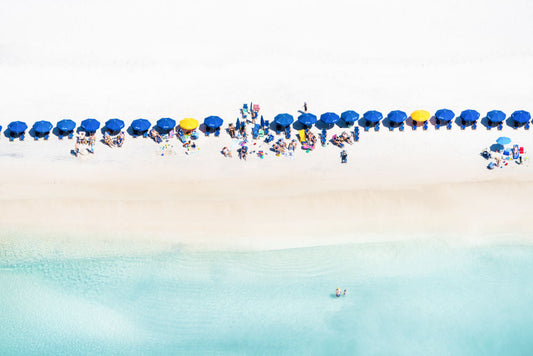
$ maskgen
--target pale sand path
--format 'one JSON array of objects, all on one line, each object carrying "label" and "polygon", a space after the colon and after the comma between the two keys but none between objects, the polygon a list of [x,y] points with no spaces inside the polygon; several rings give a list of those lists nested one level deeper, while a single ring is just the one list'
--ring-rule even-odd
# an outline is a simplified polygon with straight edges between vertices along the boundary
[{"label": "pale sand path", "polygon": [[0,142],[0,148],[6,153],[0,162],[3,173],[0,183],[1,224],[4,231],[26,230],[64,234],[98,235],[105,239],[135,238],[213,248],[228,247],[265,248],[291,247],[334,243],[379,241],[385,239],[455,236],[460,240],[482,242],[514,235],[531,240],[533,225],[529,217],[533,191],[533,173],[530,166],[512,166],[489,172],[478,152],[504,133],[525,146],[532,141],[530,131],[506,129],[501,133],[483,129],[462,131],[455,127],[451,132],[441,131],[363,132],[360,142],[348,147],[349,165],[339,164],[339,149],[331,145],[309,153],[297,151],[294,159],[268,154],[263,161],[252,155],[247,162],[223,158],[218,151],[231,142],[228,136],[199,138],[200,151],[188,157],[176,142],[176,155],[164,157],[159,156],[156,144],[148,140],[128,138],[123,149],[111,149],[98,142],[96,155],[78,159],[68,154],[73,142],[52,140],[48,142]]}]

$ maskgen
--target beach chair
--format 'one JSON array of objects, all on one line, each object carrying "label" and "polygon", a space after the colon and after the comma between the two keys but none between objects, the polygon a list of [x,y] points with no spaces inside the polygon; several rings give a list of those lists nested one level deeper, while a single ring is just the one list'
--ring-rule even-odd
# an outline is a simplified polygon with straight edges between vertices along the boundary
[{"label": "beach chair", "polygon": [[209,137],[210,132],[209,128],[206,128],[205,133],[206,138],[208,135]]},{"label": "beach chair", "polygon": [[49,134],[47,134],[44,136],[44,140],[48,140],[49,136]]},{"label": "beach chair", "polygon": [[437,122],[435,126],[436,130],[439,130],[440,128],[440,124],[438,123]]},{"label": "beach chair", "polygon": [[68,136],[68,139],[73,139],[74,135],[74,131],[71,131]]},{"label": "beach chair", "polygon": [[34,139],[36,141],[38,141],[39,137],[38,138],[37,134],[35,134]]},{"label": "beach chair", "polygon": [[402,122],[399,127],[399,131],[404,131],[404,127],[405,127],[403,122]]},{"label": "beach chair", "polygon": [[276,127],[276,131],[275,129],[277,135],[280,135],[281,131],[281,129],[278,124]]},{"label": "beach chair", "polygon": [[491,122],[488,122],[487,125],[487,130],[491,130],[492,129],[492,125]]},{"label": "beach chair", "polygon": [[59,133],[58,131],[58,136],[59,140],[62,140],[63,139],[63,135],[61,131]]},{"label": "beach chair", "polygon": [[389,131],[393,131],[394,129],[393,125],[391,124],[393,123],[389,123]]},{"label": "beach chair", "polygon": [[450,130],[452,129],[452,123],[450,120],[447,125],[447,129]]},{"label": "beach chair", "polygon": [[364,127],[364,131],[367,132],[369,131],[370,127],[371,126],[365,125]]},{"label": "beach chair", "polygon": [[243,104],[243,106],[242,111],[246,113],[248,113],[248,104]]},{"label": "beach chair", "polygon": [[477,122],[474,122],[472,125],[472,130],[476,130],[477,128]]},{"label": "beach chair", "polygon": [[376,132],[379,131],[380,127],[379,123],[376,123],[375,127],[374,128]]},{"label": "beach chair", "polygon": [[269,143],[273,141],[274,137],[272,134],[270,134],[265,138],[264,142],[267,143]]},{"label": "beach chair", "polygon": [[413,125],[412,129],[415,130],[417,129],[417,123],[413,121]]},{"label": "beach chair", "polygon": [[20,141],[24,141],[25,135],[25,133],[22,133],[20,136]]},{"label": "beach chair", "polygon": [[215,130],[215,135],[214,133],[215,137],[218,137],[220,134],[220,127]]},{"label": "beach chair", "polygon": [[499,123],[499,124],[497,128],[498,130],[502,130],[503,128],[503,123]]},{"label": "beach chair", "polygon": [[526,129],[524,130],[529,130],[530,129],[530,125],[529,122],[527,122],[524,127]]},{"label": "beach chair", "polygon": [[286,139],[290,139],[291,135],[291,131],[290,126],[287,126],[286,130],[285,131]]},{"label": "beach chair", "polygon": [[461,130],[465,130],[466,126],[463,124],[461,124]]},{"label": "beach chair", "polygon": [[13,142],[15,137],[11,135],[11,132],[9,136],[9,141],[12,142]]},{"label": "beach chair", "polygon": [[257,139],[258,137],[260,125],[259,124],[255,124],[252,131],[252,135],[253,139]]},{"label": "beach chair", "polygon": [[428,121],[425,121],[423,126],[423,130],[427,130],[428,128]]}]

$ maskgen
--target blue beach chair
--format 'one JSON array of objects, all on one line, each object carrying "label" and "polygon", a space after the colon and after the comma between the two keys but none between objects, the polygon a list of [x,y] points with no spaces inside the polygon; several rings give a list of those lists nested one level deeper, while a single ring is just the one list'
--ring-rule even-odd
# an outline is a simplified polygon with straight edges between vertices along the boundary
[{"label": "blue beach chair", "polygon": [[404,131],[404,123],[402,122],[399,127],[399,131]]},{"label": "blue beach chair", "polygon": [[477,123],[475,120],[472,125],[472,130],[476,130],[477,128]]},{"label": "blue beach chair", "polygon": [[413,122],[413,126],[412,129],[415,130],[417,129],[417,124],[414,120]]},{"label": "blue beach chair", "polygon": [[440,124],[438,123],[436,123],[435,128],[437,130],[441,129],[440,128]]},{"label": "blue beach chair", "polygon": [[253,129],[252,131],[252,135],[253,139],[257,139],[259,134],[260,125],[259,124],[255,124]]},{"label": "blue beach chair", "polygon": [[452,128],[452,123],[450,120],[447,125],[447,130],[451,130]]},{"label": "blue beach chair", "polygon": [[503,123],[500,123],[497,128],[498,130],[502,130],[503,128]]},{"label": "blue beach chair", "polygon": [[369,131],[370,127],[368,124],[364,126],[364,131],[367,132]]},{"label": "blue beach chair", "polygon": [[44,140],[48,140],[49,136],[49,134],[47,134],[44,136]]},{"label": "blue beach chair", "polygon": [[265,138],[264,142],[267,143],[269,143],[273,141],[274,137],[272,134],[270,134]]},{"label": "blue beach chair", "polygon": [[285,131],[286,139],[290,139],[291,135],[291,131],[290,126],[287,126],[286,130]]},{"label": "blue beach chair", "polygon": [[210,132],[209,128],[206,128],[205,132],[205,136],[209,136]]},{"label": "blue beach chair", "polygon": [[25,135],[24,131],[20,136],[20,141],[24,141]]},{"label": "blue beach chair", "polygon": [[423,126],[423,130],[427,130],[428,128],[428,121],[425,121]]},{"label": "blue beach chair", "polygon": [[524,126],[525,130],[529,130],[530,128],[530,124],[531,123],[527,122],[526,123]]},{"label": "blue beach chair", "polygon": [[220,127],[218,127],[215,131],[215,137],[218,137],[220,134]]},{"label": "blue beach chair", "polygon": [[68,139],[73,139],[74,135],[74,131],[71,131],[68,136]]},{"label": "blue beach chair", "polygon": [[377,122],[374,128],[374,129],[376,132],[379,131],[380,127],[380,124],[378,123]]}]

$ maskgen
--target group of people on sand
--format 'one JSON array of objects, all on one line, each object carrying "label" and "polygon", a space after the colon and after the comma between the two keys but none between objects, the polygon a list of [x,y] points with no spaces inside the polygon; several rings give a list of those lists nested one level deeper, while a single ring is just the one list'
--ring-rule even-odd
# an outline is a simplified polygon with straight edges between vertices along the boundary
[{"label": "group of people on sand", "polygon": [[339,287],[337,287],[335,292],[335,296],[338,297],[340,297],[342,293],[343,296],[347,296],[347,292],[346,288],[341,294],[341,291]]},{"label": "group of people on sand", "polygon": [[341,148],[343,148],[344,147],[344,143],[347,143],[351,145],[354,143],[348,133],[344,131],[342,134],[338,135],[334,135],[332,138],[332,143],[337,146]]},{"label": "group of people on sand", "polygon": [[122,130],[118,135],[114,137],[109,134],[109,132],[105,132],[104,135],[104,142],[110,147],[122,147],[123,144],[125,139],[125,134]]},{"label": "group of people on sand", "polygon": [[[86,133],[82,132],[77,136],[74,151],[75,156],[79,158],[79,155],[83,153],[81,148],[85,148],[89,153],[94,153],[94,145],[96,141],[95,134],[95,133],[85,135],[85,134]],[[87,147],[82,147],[84,146],[89,146]]]}]

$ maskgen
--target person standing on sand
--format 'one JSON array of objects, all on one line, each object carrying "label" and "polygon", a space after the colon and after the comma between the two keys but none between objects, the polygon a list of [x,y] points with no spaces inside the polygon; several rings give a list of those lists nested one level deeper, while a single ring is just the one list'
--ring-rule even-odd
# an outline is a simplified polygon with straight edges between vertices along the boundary
[{"label": "person standing on sand", "polygon": [[346,150],[342,150],[341,155],[340,153],[341,159],[341,163],[347,163],[347,155],[348,157]]},{"label": "person standing on sand", "polygon": [[308,107],[307,109],[307,104],[308,103],[304,102],[304,107],[303,105],[304,111],[305,112],[307,112]]}]

